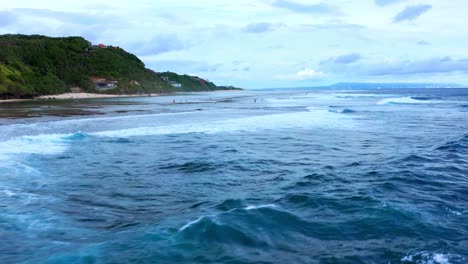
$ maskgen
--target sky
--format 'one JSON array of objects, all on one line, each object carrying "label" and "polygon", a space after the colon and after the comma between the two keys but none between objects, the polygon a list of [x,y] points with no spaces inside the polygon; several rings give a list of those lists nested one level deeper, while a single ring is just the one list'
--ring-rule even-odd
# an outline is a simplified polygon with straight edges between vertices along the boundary
[{"label": "sky", "polygon": [[340,82],[357,82],[454,83],[468,85],[468,22],[466,15],[468,0],[458,0],[290,0],[166,0],[100,1],[26,0],[2,1],[0,3],[0,34],[38,34],[57,37],[68,36],[82,36],[94,43],[119,46],[136,55],[150,68],[156,71],[167,71],[200,76],[221,85],[232,85],[245,88],[299,87],[327,85]]}]

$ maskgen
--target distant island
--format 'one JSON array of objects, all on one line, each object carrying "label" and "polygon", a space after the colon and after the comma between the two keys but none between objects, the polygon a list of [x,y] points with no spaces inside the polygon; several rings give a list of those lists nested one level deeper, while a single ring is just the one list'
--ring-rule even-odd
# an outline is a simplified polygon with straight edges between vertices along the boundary
[{"label": "distant island", "polygon": [[0,35],[0,99],[25,98],[32,98],[44,95],[51,95],[72,92],[85,92],[109,94],[171,93],[176,92],[226,90],[235,90],[240,89],[230,86],[218,86],[211,82],[196,76],[182,75],[170,72],[159,73],[146,68],[144,63],[136,56],[117,46],[110,46],[103,44],[94,45],[82,37],[70,37],[56,38],[38,35]]}]

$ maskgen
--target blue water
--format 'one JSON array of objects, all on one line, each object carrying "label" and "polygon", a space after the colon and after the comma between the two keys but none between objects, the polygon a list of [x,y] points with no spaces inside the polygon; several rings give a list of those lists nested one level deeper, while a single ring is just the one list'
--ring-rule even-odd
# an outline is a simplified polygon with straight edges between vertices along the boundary
[{"label": "blue water", "polygon": [[[460,89],[427,90],[386,90],[336,91],[314,90],[260,91],[188,94],[179,96],[85,101],[66,104],[49,102],[17,107],[29,116],[0,120],[0,263],[428,263],[468,263],[468,90]],[[56,117],[51,108],[80,110],[83,114]],[[9,106],[1,105],[2,117],[8,116]]]}]

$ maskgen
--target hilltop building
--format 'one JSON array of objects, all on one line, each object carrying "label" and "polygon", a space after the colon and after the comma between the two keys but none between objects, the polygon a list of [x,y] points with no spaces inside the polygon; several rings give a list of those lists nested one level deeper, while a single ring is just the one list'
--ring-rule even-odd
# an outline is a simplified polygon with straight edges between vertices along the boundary
[{"label": "hilltop building", "polygon": [[161,79],[165,81],[171,85],[172,87],[177,88],[181,88],[182,86],[182,84],[170,80],[169,77],[165,76],[162,76]]},{"label": "hilltop building", "polygon": [[109,80],[108,80],[104,78],[95,77],[91,77],[91,82],[95,85],[95,89],[99,91],[103,91],[110,90],[116,88],[117,88],[118,83],[117,81]]},{"label": "hilltop building", "polygon": [[172,87],[177,88],[181,88],[182,86],[182,84],[174,82],[175,81],[169,81],[169,85],[170,83]]}]

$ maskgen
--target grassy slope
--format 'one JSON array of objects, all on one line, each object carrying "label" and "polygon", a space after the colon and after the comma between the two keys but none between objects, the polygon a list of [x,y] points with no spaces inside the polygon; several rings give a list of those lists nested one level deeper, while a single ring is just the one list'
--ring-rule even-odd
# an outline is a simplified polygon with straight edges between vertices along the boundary
[{"label": "grassy slope", "polygon": [[[39,95],[63,93],[69,91],[71,87],[77,86],[91,92],[95,92],[93,85],[90,81],[90,77],[95,76],[116,80],[120,83],[118,88],[107,93],[171,92],[176,91],[199,91],[225,89],[224,87],[218,87],[211,82],[207,82],[197,77],[172,73],[157,73],[146,68],[143,62],[134,55],[127,52],[122,49],[112,47],[103,49],[97,48],[91,48],[91,44],[83,38],[79,37],[56,38],[34,35],[30,36],[22,35],[0,35],[0,98],[14,98],[31,97]],[[183,87],[176,90],[160,77],[167,76],[173,81],[181,83]],[[139,85],[135,85],[133,81],[137,81]]]}]

